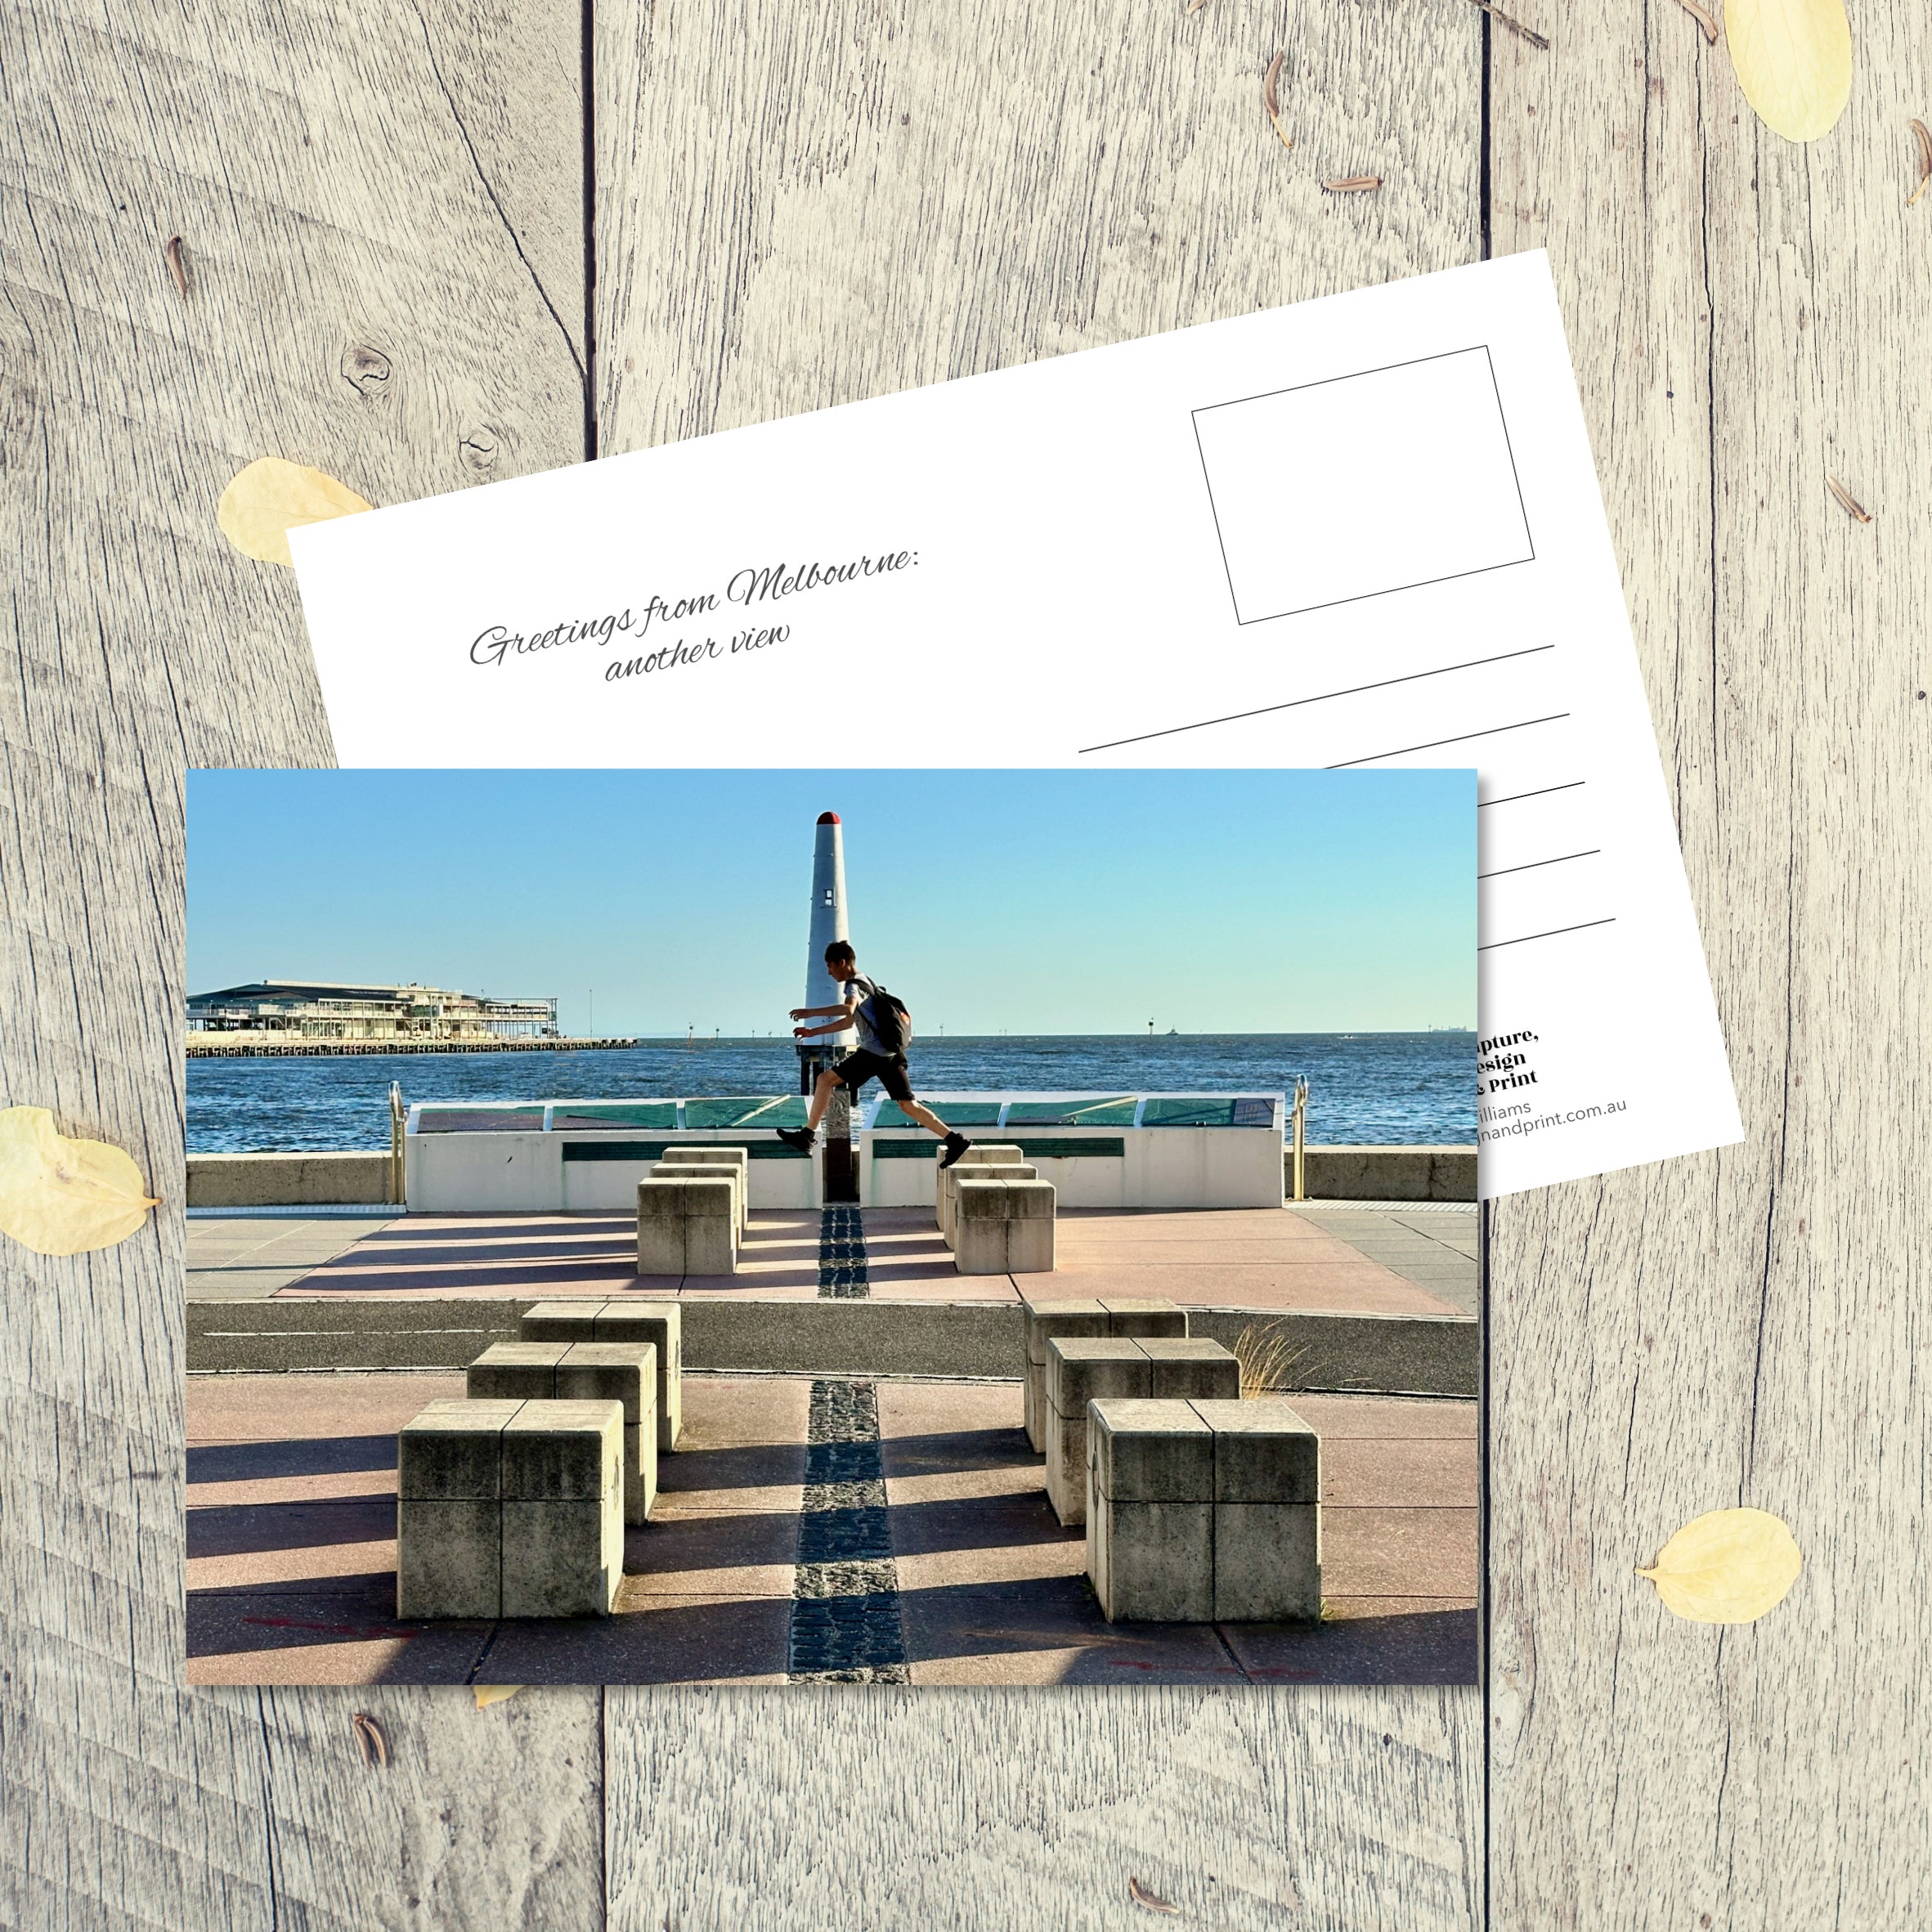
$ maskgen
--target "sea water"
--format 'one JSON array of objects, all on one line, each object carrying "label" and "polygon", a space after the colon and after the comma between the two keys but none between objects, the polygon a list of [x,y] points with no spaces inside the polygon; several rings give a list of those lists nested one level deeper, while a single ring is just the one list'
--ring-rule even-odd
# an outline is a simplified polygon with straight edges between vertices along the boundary
[{"label": "sea water", "polygon": [[[908,1056],[916,1092],[1292,1092],[1298,1076],[1309,1081],[1308,1136],[1311,1144],[1475,1144],[1476,1035],[1466,1032],[1344,1034],[918,1037]],[[788,1038],[651,1041],[628,1048],[467,1054],[189,1060],[186,1069],[186,1135],[189,1152],[370,1149],[388,1145],[390,1083],[400,1083],[406,1102],[773,1095],[797,1091],[797,1054]]]}]

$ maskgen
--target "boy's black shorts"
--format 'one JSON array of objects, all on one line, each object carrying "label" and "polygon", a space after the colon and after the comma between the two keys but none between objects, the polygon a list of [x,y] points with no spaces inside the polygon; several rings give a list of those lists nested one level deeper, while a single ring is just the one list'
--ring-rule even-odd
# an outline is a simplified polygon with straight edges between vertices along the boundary
[{"label": "boy's black shorts", "polygon": [[843,1084],[856,1094],[868,1079],[877,1078],[886,1094],[896,1101],[906,1103],[914,1100],[907,1062],[903,1055],[889,1058],[860,1049],[833,1064],[832,1069]]}]

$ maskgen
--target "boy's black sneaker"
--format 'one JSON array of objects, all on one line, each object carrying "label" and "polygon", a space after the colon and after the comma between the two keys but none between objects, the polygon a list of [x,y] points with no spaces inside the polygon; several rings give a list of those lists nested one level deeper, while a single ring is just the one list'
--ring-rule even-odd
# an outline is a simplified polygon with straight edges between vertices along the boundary
[{"label": "boy's black sneaker", "polygon": [[973,1144],[968,1138],[954,1130],[948,1133],[942,1144],[944,1150],[939,1166],[947,1168],[956,1164]]},{"label": "boy's black sneaker", "polygon": [[807,1127],[776,1129],[778,1139],[800,1153],[809,1154],[815,1141],[815,1130]]}]

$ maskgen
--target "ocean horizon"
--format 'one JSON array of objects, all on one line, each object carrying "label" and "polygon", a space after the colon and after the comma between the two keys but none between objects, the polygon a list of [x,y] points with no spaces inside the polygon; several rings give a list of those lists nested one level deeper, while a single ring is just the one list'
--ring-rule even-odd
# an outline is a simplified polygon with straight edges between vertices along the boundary
[{"label": "ocean horizon", "polygon": [[[1311,1143],[1475,1145],[1477,1034],[1469,1030],[1375,1033],[920,1036],[908,1058],[916,1092],[1290,1092],[1299,1077],[1309,1081],[1308,1136]],[[400,1083],[406,1102],[761,1096],[798,1091],[797,1053],[789,1036],[642,1038],[632,1047],[446,1054],[189,1060],[186,1064],[186,1145],[189,1153],[321,1150],[387,1147],[390,1084]]]}]

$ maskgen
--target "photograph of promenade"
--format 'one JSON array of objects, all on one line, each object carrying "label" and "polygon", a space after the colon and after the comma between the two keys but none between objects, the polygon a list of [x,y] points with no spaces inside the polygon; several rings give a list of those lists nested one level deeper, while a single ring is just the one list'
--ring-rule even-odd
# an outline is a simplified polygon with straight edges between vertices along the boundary
[{"label": "photograph of promenade", "polygon": [[1476,1248],[1476,799],[1468,771],[194,772],[188,784],[188,1678],[196,1683],[1473,1683],[1477,1654],[1481,1304]]}]

